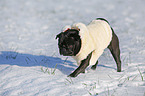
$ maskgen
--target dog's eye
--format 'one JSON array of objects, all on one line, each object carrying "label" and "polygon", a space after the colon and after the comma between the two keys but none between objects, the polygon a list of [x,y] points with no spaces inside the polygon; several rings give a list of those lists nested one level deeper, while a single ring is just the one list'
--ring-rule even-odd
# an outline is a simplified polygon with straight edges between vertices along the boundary
[{"label": "dog's eye", "polygon": [[66,48],[66,45],[59,44],[58,43],[59,47],[64,48]]}]

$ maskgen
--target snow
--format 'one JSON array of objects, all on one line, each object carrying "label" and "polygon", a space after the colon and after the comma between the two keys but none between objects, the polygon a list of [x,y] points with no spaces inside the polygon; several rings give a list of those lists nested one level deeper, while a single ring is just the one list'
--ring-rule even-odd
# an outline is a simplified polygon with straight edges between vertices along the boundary
[{"label": "snow", "polygon": [[[145,19],[144,0],[86,0],[28,0],[0,0],[0,96],[145,96],[145,37]],[[116,65],[108,49],[106,49],[102,56],[99,59],[99,63],[97,68],[94,72],[89,66],[85,74],[81,74],[75,78],[66,77],[77,68],[76,61],[69,57],[60,56],[58,50],[57,44],[57,40],[55,40],[55,36],[60,33],[62,28],[66,25],[70,25],[74,23],[81,22],[87,24],[92,20],[98,17],[106,18],[114,29],[120,40],[120,44],[122,65],[122,72],[118,73],[116,70]]]}]

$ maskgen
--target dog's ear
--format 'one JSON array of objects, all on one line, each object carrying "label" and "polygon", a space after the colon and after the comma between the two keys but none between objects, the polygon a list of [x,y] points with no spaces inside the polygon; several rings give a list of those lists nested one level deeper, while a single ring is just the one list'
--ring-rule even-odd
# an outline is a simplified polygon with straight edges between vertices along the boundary
[{"label": "dog's ear", "polygon": [[62,37],[63,33],[64,32],[62,32],[58,34],[55,39]]}]

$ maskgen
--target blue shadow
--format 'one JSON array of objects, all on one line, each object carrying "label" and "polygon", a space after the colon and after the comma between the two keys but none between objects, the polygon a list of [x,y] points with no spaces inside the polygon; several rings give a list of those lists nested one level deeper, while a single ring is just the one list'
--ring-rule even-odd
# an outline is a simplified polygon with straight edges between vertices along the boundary
[{"label": "blue shadow", "polygon": [[63,73],[67,75],[71,73],[74,69],[75,70],[74,68],[78,66],[75,66],[71,61],[65,60],[60,59],[62,58],[47,56],[41,55],[37,55],[25,54],[16,52],[8,51],[2,51],[0,55],[0,65],[15,65],[25,67],[41,66],[43,67],[54,68],[55,68],[56,64],[57,64],[57,65],[56,69],[60,70]]}]

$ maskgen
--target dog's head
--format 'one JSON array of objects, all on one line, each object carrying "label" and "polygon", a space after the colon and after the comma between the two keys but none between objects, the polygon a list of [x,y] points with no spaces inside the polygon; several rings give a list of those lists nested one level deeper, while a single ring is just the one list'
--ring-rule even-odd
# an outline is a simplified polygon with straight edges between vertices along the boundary
[{"label": "dog's head", "polygon": [[81,45],[81,40],[79,34],[79,30],[75,29],[69,29],[64,32],[62,32],[56,36],[56,39],[59,38],[58,41],[59,51],[60,55],[67,56],[76,56],[76,54],[80,51]]}]

